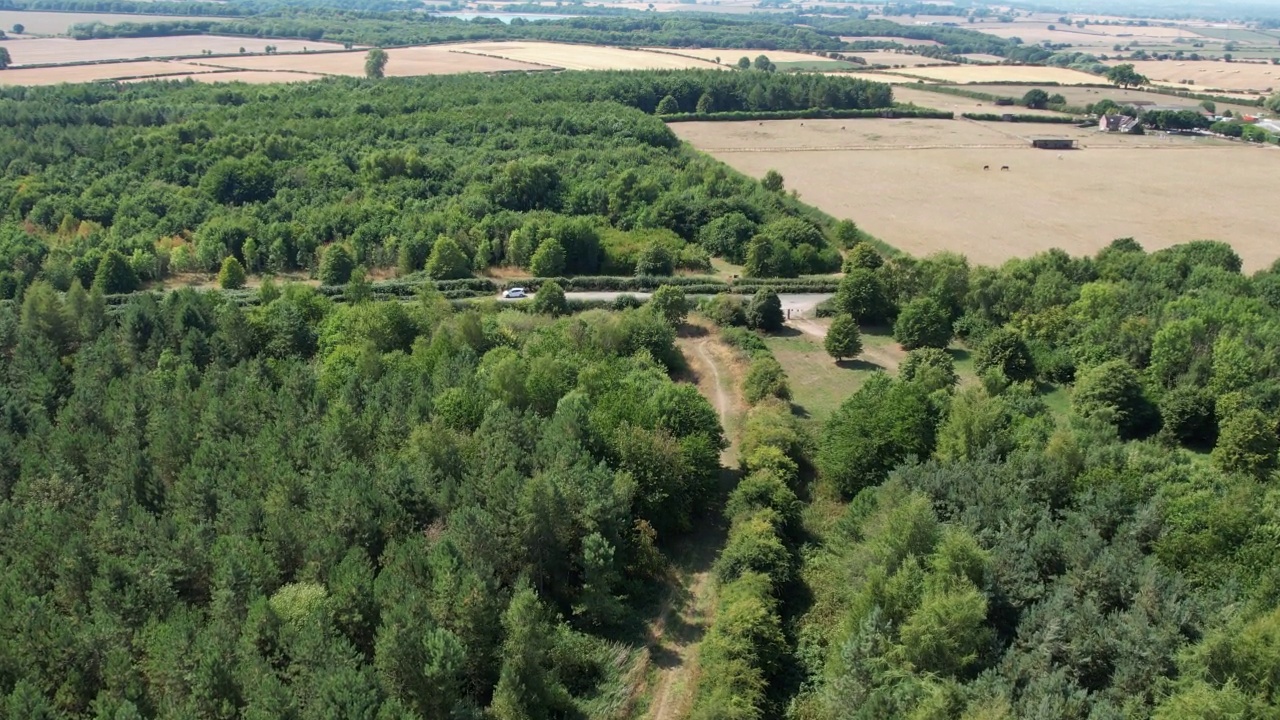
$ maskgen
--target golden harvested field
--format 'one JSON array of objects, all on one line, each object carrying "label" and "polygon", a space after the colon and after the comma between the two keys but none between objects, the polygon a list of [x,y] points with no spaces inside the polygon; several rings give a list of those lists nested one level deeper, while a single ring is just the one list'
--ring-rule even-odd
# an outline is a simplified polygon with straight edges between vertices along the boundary
[{"label": "golden harvested field", "polygon": [[200,35],[147,38],[116,38],[77,41],[67,38],[49,38],[0,41],[0,45],[9,49],[13,66],[56,64],[97,61],[200,56],[205,49],[217,54],[235,54],[242,46],[247,52],[264,53],[266,45],[276,45],[281,53],[299,53],[305,50],[325,50],[342,49],[340,44],[291,40],[272,40]]},{"label": "golden harvested field", "polygon": [[1105,81],[1098,76],[1063,68],[1042,66],[981,65],[908,68],[897,70],[901,74],[948,83],[1056,82],[1062,85],[1092,84]]},{"label": "golden harvested field", "polygon": [[733,65],[743,56],[753,59],[764,53],[773,63],[803,62],[826,62],[837,63],[838,61],[813,54],[787,51],[751,49],[697,49],[675,48],[644,48],[644,50],[658,53],[673,54],[706,61],[715,62],[715,58],[720,58],[721,63],[725,65]]},{"label": "golden harvested field", "polygon": [[683,56],[611,47],[539,42],[480,42],[449,45],[456,52],[495,56],[511,60],[575,70],[675,69],[696,68],[721,68],[712,61]]},{"label": "golden harvested field", "polygon": [[209,73],[212,69],[184,63],[153,61],[134,62],[45,68],[11,69],[0,72],[0,85],[25,85],[29,86],[87,82],[120,78],[159,76],[187,76],[193,73]]},{"label": "golden harvested field", "polygon": [[[1048,42],[1075,45],[1110,46],[1118,42],[1126,43],[1137,41],[1144,44],[1167,43],[1178,37],[1200,39],[1199,35],[1184,27],[1143,27],[1086,25],[1084,29],[1055,22],[1046,23],[1035,22],[993,23],[989,22],[975,25],[969,28],[1002,38],[1018,37],[1025,43],[1035,43]],[[1050,24],[1055,26],[1054,30],[1047,29]]]},{"label": "golden harvested field", "polygon": [[[1044,89],[1051,94],[1062,94],[1070,104],[1084,106],[1106,99],[1110,99],[1122,105],[1135,102],[1147,102],[1162,106],[1181,107],[1192,109],[1199,107],[1199,100],[1131,89],[1111,88],[1097,88],[1062,86],[1051,86],[1030,84],[1020,85],[963,85],[963,89],[1003,96],[1018,98],[1030,90],[1036,88]],[[1218,113],[1230,109],[1234,112],[1257,112],[1256,107],[1223,103],[1216,103]]]},{"label": "golden harvested field", "polygon": [[869,64],[876,65],[912,67],[938,65],[947,65],[947,61],[906,53],[899,53],[891,51],[866,51],[862,52],[850,53],[863,59]]},{"label": "golden harvested field", "polygon": [[1146,61],[1134,62],[1136,71],[1161,84],[1176,85],[1183,80],[1194,80],[1194,86],[1186,89],[1202,92],[1212,88],[1241,92],[1246,91],[1268,94],[1280,86],[1280,66],[1268,64],[1213,61],[1171,61]]},{"label": "golden harvested field", "polygon": [[822,74],[835,77],[845,77],[889,84],[893,85],[908,84],[914,84],[920,81],[918,78],[894,74],[874,72],[827,72]]},{"label": "golden harvested field", "polygon": [[[160,79],[178,81],[190,79],[198,82],[213,83],[224,83],[241,82],[249,84],[260,84],[302,82],[323,79],[324,76],[300,72],[284,71],[275,72],[271,71],[234,71],[226,72],[213,71],[196,74],[168,76]],[[138,79],[125,82],[144,82],[148,80]]]},{"label": "golden harvested field", "polygon": [[[955,121],[887,120],[746,122],[672,124],[675,133],[753,178],[775,168],[802,199],[837,217],[849,218],[883,241],[918,256],[944,250],[960,251],[978,264],[992,264],[1058,247],[1075,254],[1096,252],[1117,237],[1133,236],[1149,250],[1207,237],[1232,243],[1250,272],[1264,267],[1280,256],[1280,244],[1275,243],[1271,199],[1278,150],[1187,138],[1101,136],[1090,131]],[[1037,133],[1084,138],[1083,150],[1063,152],[1032,150],[1023,138]],[[1142,178],[1141,182],[1123,182],[1126,174]]]},{"label": "golden harvested field", "polygon": [[850,36],[841,36],[841,40],[845,42],[873,41],[876,42],[895,42],[905,46],[937,46],[942,43],[932,40],[919,40],[901,37],[885,36],[862,36],[858,37]]},{"label": "golden harvested field", "polygon": [[1005,58],[995,55],[979,53],[969,53],[960,55],[962,57],[977,63],[984,63],[997,64],[1003,62]]},{"label": "golden harvested field", "polygon": [[[542,70],[546,67],[458,51],[456,44],[388,49],[388,62],[385,69],[386,75],[396,77],[474,72],[490,72],[520,70]],[[279,55],[211,59],[208,63],[222,67],[258,71],[285,70],[332,75],[363,76],[366,51],[283,56]]]},{"label": "golden harvested field", "polygon": [[[997,106],[991,103],[960,96],[932,92],[914,88],[911,84],[893,88],[894,101],[905,103],[910,103],[923,107],[953,112],[957,115],[965,113],[991,113],[1002,114],[1008,112],[1016,114],[1028,114],[1054,116],[1059,116],[1063,114],[1047,110],[1035,110],[1023,107]],[[1005,89],[997,92],[1013,95],[1013,91]],[[1015,97],[1021,97],[1026,91],[1016,93]]]},{"label": "golden harvested field", "polygon": [[2,10],[0,14],[0,29],[9,32],[15,23],[23,24],[25,35],[52,35],[65,34],[72,25],[95,22],[111,25],[127,22],[141,23],[185,20],[210,19],[168,15],[47,12]]}]

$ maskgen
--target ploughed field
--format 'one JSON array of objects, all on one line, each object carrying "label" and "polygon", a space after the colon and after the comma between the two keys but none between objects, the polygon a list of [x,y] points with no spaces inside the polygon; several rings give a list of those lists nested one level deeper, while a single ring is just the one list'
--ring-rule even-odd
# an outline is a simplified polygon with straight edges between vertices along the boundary
[{"label": "ploughed field", "polygon": [[[1263,268],[1280,256],[1270,207],[1277,150],[1208,139],[1107,135],[1074,127],[936,120],[872,120],[675,123],[670,126],[684,140],[757,179],[773,168],[802,199],[839,218],[849,218],[882,241],[918,256],[948,249],[965,254],[975,263],[992,264],[1058,247],[1076,255],[1094,253],[1116,238],[1133,236],[1149,250],[1203,238],[1231,242],[1249,271]],[[1034,150],[1029,139],[1039,136],[1075,138],[1083,147],[1073,151]]]}]

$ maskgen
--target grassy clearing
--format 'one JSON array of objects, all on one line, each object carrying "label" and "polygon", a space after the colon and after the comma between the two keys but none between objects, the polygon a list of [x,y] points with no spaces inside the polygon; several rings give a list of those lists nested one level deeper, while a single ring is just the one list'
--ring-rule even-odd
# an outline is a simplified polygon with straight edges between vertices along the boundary
[{"label": "grassy clearing", "polygon": [[[842,402],[859,389],[871,374],[887,368],[868,359],[848,360],[837,363],[826,352],[820,339],[812,335],[790,330],[780,334],[765,337],[765,342],[786,371],[793,396],[792,402],[799,416],[817,422],[824,421]],[[873,357],[876,351],[888,352],[898,347],[890,336],[872,331],[864,331],[863,343]]]}]

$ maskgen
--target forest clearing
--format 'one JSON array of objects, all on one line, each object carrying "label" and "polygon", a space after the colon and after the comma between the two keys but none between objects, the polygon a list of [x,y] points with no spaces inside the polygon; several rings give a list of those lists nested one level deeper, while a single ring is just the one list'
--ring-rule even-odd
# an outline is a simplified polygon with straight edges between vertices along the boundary
[{"label": "forest clearing", "polygon": [[[787,188],[834,216],[858,218],[859,226],[895,247],[920,256],[945,249],[965,254],[974,263],[993,264],[1059,247],[1074,253],[1093,253],[1117,237],[1134,237],[1152,249],[1209,237],[1231,243],[1249,271],[1263,268],[1280,256],[1272,234],[1269,206],[1276,156],[1271,149],[1230,145],[1219,141],[1153,136],[1116,136],[1072,128],[976,123],[964,121],[823,120],[752,123],[682,123],[671,126],[681,137],[754,178],[773,168],[784,176]],[[1077,138],[1084,149],[1062,153],[1030,149],[1029,138],[1040,134]],[[1140,168],[1141,184],[1116,183],[1115,168]],[[1231,167],[1231,183],[1205,182],[1226,167]]]}]

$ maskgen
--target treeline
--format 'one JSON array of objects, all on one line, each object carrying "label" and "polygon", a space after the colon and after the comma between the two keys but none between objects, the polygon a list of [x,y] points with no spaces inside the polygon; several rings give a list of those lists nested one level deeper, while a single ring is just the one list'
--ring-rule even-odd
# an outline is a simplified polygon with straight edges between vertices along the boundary
[{"label": "treeline", "polygon": [[[817,445],[818,492],[847,501],[843,513],[807,525],[820,539],[804,557],[803,574],[814,601],[799,627],[797,655],[808,678],[793,707],[799,718],[1014,717],[1270,717],[1278,704],[1271,678],[1280,660],[1271,640],[1280,626],[1276,487],[1280,433],[1280,263],[1246,277],[1239,258],[1225,243],[1197,242],[1149,253],[1127,238],[1088,258],[1054,251],[994,268],[971,268],[957,255],[883,259],[860,244],[850,251],[834,310],[863,324],[887,325],[908,353],[895,378],[882,374],[867,381],[823,425]],[[958,384],[957,352],[945,350],[955,334],[965,339],[977,382]]]},{"label": "treeline", "polygon": [[219,293],[140,294],[108,316],[100,293],[58,292],[42,282],[28,289],[21,305],[0,304],[0,516],[0,704],[11,717],[545,717],[609,717],[626,703],[632,648],[624,643],[666,569],[662,550],[712,509],[724,441],[716,413],[691,385],[676,385],[667,376],[679,364],[669,303],[563,319],[512,309],[458,310],[431,291],[408,303],[355,300],[338,306],[304,285],[262,286],[258,306],[244,309]]},{"label": "treeline", "polygon": [[747,48],[764,50],[835,51],[845,47],[838,37],[806,27],[757,19],[739,19],[679,14],[662,16],[586,17],[504,23],[495,19],[479,18],[469,21],[422,14],[325,9],[327,8],[280,9],[238,19],[77,25],[70,32],[75,38],[144,37],[207,33],[347,42],[386,46],[461,41],[520,39],[630,46],[653,45],[672,47]]},{"label": "treeline", "polygon": [[[744,258],[751,240],[761,232],[796,249],[796,261],[756,275],[792,275],[833,270],[840,260],[828,245],[826,224],[779,190],[770,190],[686,149],[652,112],[661,101],[759,109],[876,105],[892,101],[888,86],[847,78],[748,72],[581,72],[544,76],[422,78],[375,83],[347,80],[275,87],[208,87],[192,83],[0,89],[0,208],[0,296],[17,297],[38,278],[66,291],[74,280],[112,295],[183,272],[215,272],[230,258],[250,274],[311,270],[326,284],[344,284],[356,267],[397,267],[404,274],[425,270],[435,279],[461,278],[492,265],[516,265],[543,277],[571,274],[668,275],[678,269],[707,270],[711,255]],[[727,234],[707,230],[716,223],[732,223]]]},{"label": "treeline", "polygon": [[823,32],[852,37],[867,36],[883,36],[900,37],[918,40],[933,40],[944,46],[951,54],[974,53],[984,53],[1004,56],[1016,43],[977,31],[961,28],[936,25],[919,26],[915,25],[904,25],[884,19],[833,19],[819,20],[813,17],[814,26]]},{"label": "treeline", "polygon": [[99,13],[190,15],[197,16],[247,16],[289,9],[329,8],[371,12],[409,11],[413,4],[398,0],[238,0],[234,3],[208,2],[197,0],[157,0],[153,2],[142,0],[6,0],[0,7],[9,10]]}]

